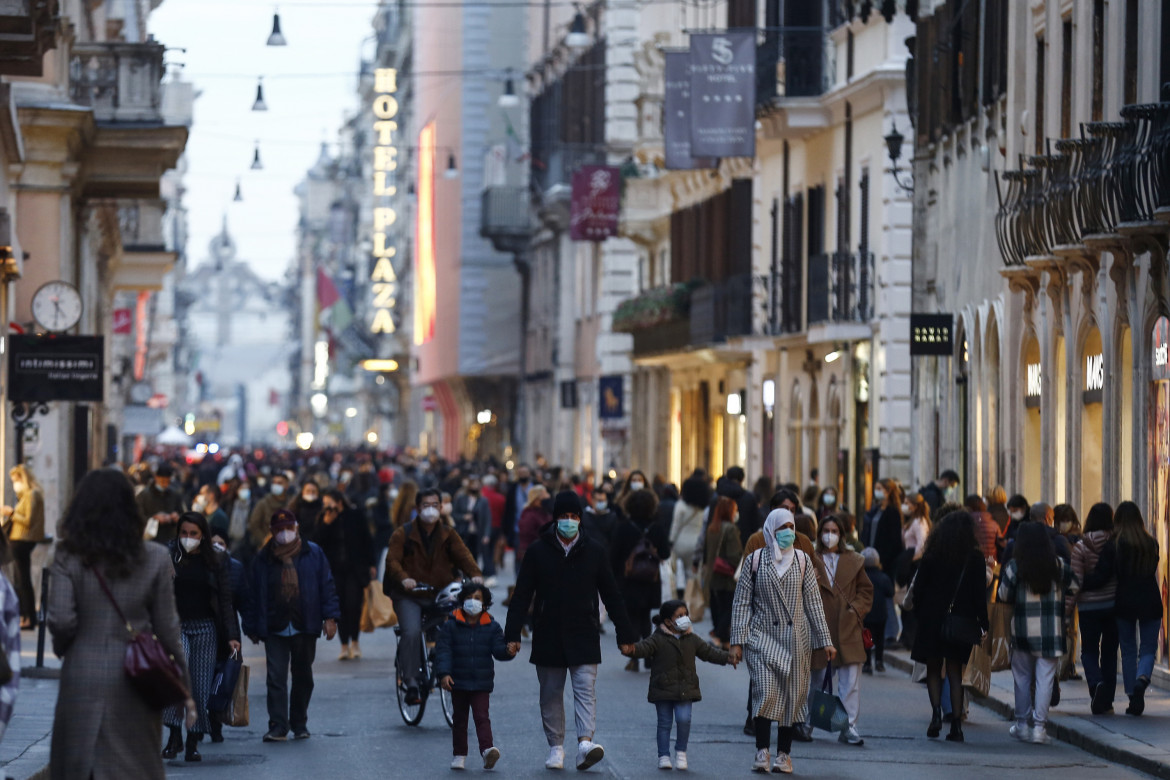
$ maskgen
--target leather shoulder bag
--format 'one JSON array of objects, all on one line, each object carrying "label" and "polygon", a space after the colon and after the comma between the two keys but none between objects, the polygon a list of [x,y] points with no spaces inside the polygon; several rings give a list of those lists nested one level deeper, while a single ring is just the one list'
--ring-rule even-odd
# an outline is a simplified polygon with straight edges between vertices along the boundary
[{"label": "leather shoulder bag", "polygon": [[960,591],[967,567],[966,562],[961,571],[955,591],[949,604],[941,626],[941,637],[944,641],[955,644],[971,646],[979,644],[982,640],[982,629],[978,621],[974,618],[954,614],[953,609],[955,602]]}]

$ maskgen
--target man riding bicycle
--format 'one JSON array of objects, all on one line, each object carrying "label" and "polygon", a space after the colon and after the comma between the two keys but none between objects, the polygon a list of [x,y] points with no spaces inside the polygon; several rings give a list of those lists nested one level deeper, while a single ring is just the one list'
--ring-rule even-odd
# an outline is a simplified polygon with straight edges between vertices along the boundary
[{"label": "man riding bicycle", "polygon": [[470,552],[456,531],[440,523],[441,493],[435,489],[423,489],[416,496],[417,517],[395,531],[389,543],[383,589],[393,600],[401,631],[400,648],[407,703],[412,705],[420,703],[418,680],[413,677],[423,661],[420,657],[423,603],[411,593],[422,584],[439,590],[459,577],[459,572],[476,584],[482,583],[482,574]]}]

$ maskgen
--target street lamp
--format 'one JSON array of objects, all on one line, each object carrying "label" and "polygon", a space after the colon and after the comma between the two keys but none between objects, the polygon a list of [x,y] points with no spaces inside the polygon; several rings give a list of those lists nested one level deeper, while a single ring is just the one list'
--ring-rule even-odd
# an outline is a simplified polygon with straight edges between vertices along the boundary
[{"label": "street lamp", "polygon": [[586,22],[583,12],[578,8],[575,15],[571,23],[568,35],[566,36],[565,43],[570,49],[579,50],[590,47],[592,40],[586,29]]},{"label": "street lamp", "polygon": [[519,106],[520,102],[519,96],[516,93],[513,79],[509,76],[505,81],[504,92],[498,97],[498,106],[501,108],[510,108]]},{"label": "street lamp", "polygon": [[237,179],[233,201],[236,202],[242,202],[243,200],[241,188],[241,184],[239,179]]},{"label": "street lamp", "polygon": [[263,92],[262,77],[261,75],[258,79],[256,97],[251,110],[255,112],[262,112],[268,110]]},{"label": "street lamp", "polygon": [[250,166],[251,170],[263,170],[263,165],[260,156],[259,143],[258,138],[255,143],[253,160]]},{"label": "street lamp", "polygon": [[890,133],[884,137],[887,148],[888,155],[891,161],[892,166],[889,170],[899,188],[908,193],[913,193],[913,181],[907,184],[902,181],[899,175],[898,161],[901,156],[901,150],[904,137],[896,128],[896,124],[892,121]]},{"label": "street lamp", "polygon": [[278,8],[274,13],[272,32],[267,40],[267,46],[286,46],[287,42],[281,31],[280,17]]},{"label": "street lamp", "polygon": [[445,179],[450,180],[458,178],[459,172],[456,162],[455,156],[452,152],[449,156],[447,169],[445,170],[443,175]]}]

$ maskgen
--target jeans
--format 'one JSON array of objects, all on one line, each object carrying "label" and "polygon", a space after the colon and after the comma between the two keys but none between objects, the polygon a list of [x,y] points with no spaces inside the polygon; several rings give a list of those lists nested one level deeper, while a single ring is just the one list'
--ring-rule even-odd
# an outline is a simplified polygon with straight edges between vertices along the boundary
[{"label": "jeans", "polygon": [[[267,705],[270,729],[277,729],[287,733],[290,727],[294,730],[303,729],[307,726],[307,710],[314,687],[312,668],[315,657],[317,637],[306,634],[295,634],[289,637],[270,635],[264,640],[265,644],[267,668]],[[290,668],[292,680],[291,697],[288,683]]]},{"label": "jeans", "polygon": [[677,724],[677,734],[675,748],[677,752],[686,752],[688,744],[692,713],[692,701],[656,701],[655,705],[657,713],[657,744],[659,757],[670,755],[670,737],[673,724]]},{"label": "jeans", "polygon": [[1118,617],[1116,621],[1117,626],[1125,691],[1127,695],[1132,694],[1137,678],[1143,677],[1148,681],[1151,677],[1155,661],[1155,655],[1160,625],[1160,619],[1143,620],[1137,621]]},{"label": "jeans", "polygon": [[1046,725],[1056,671],[1060,661],[1060,657],[1052,658],[1039,657],[1019,650],[1013,650],[1011,656],[1011,664],[1013,676],[1015,705],[1015,718],[1018,724],[1026,726],[1030,715],[1033,724],[1039,729]]},{"label": "jeans", "polygon": [[1114,698],[1117,680],[1117,656],[1119,644],[1118,625],[1112,609],[1090,610],[1081,608],[1078,613],[1082,649],[1081,658],[1085,679],[1091,695],[1098,684],[1104,684],[1106,699],[1110,705]]},{"label": "jeans", "polygon": [[401,631],[398,643],[398,656],[399,664],[406,687],[418,687],[419,683],[418,677],[422,663],[421,652],[422,636],[422,605],[417,601],[407,596],[394,596],[393,602]]},{"label": "jeans", "polygon": [[490,692],[484,691],[461,691],[457,690],[452,692],[452,700],[454,711],[452,734],[453,756],[468,756],[468,733],[469,713],[474,720],[479,748],[481,754],[493,746],[493,738],[489,713]]},{"label": "jeans", "polygon": [[539,685],[539,700],[543,727],[549,747],[563,746],[565,729],[564,692],[566,673],[571,679],[575,705],[574,710],[578,740],[592,740],[595,731],[596,713],[596,701],[595,688],[597,672],[597,664],[570,667],[536,667]]}]

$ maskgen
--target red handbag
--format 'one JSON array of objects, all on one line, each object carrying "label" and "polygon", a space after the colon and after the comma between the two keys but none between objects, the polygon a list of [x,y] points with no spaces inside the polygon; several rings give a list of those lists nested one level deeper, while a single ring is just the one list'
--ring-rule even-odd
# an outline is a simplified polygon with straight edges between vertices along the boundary
[{"label": "red handbag", "polygon": [[721,576],[733,577],[735,573],[735,569],[724,557],[716,557],[712,565],[712,573]]},{"label": "red handbag", "polygon": [[109,599],[119,617],[125,624],[130,637],[126,650],[123,665],[124,671],[134,688],[151,707],[160,710],[168,706],[185,702],[190,697],[179,665],[154,634],[136,632],[118,605],[103,576],[96,568],[91,568],[101,587]]},{"label": "red handbag", "polygon": [[875,645],[871,630],[867,628],[863,628],[862,637],[863,645],[864,649],[868,651],[873,649]]}]

